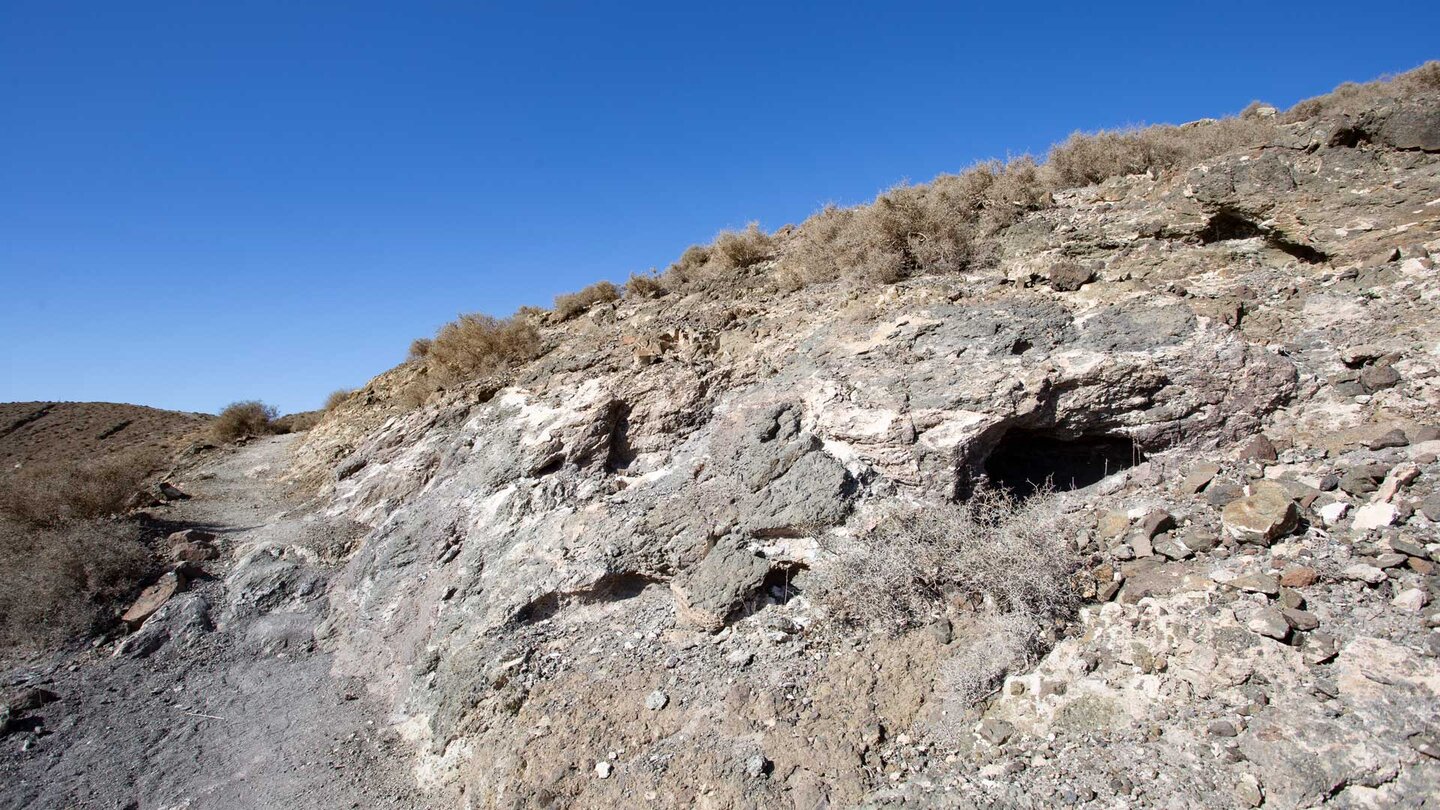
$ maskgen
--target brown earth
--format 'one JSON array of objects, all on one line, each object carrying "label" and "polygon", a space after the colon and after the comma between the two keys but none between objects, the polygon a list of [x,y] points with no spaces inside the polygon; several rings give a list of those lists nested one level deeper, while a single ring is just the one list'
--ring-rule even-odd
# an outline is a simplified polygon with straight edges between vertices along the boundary
[{"label": "brown earth", "polygon": [[204,429],[213,418],[209,415],[165,410],[135,405],[98,402],[0,402],[0,471],[28,463],[97,458],[120,452],[148,449],[172,451]]}]

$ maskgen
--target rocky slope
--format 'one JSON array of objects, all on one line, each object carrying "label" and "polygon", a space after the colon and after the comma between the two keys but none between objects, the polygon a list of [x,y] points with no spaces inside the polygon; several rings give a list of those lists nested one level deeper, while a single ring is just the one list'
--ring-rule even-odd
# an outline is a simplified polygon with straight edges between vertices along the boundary
[{"label": "rocky slope", "polygon": [[25,402],[21,403],[0,403],[0,471],[28,463],[100,457],[109,454],[148,449],[171,451],[188,437],[202,430],[213,417],[207,415],[162,410],[140,406],[112,403]]},{"label": "rocky slope", "polygon": [[[1440,351],[1433,251],[1440,252],[1440,97],[1374,96],[1275,124],[1264,142],[1171,172],[1123,176],[1067,191],[998,233],[993,262],[892,284],[816,283],[787,293],[765,285],[595,304],[579,319],[544,326],[545,354],[507,374],[447,387],[416,408],[404,403],[423,367],[411,363],[380,376],[296,444],[290,479],[317,494],[314,523],[344,540],[311,545],[284,535],[235,547],[209,600],[230,606],[218,633],[282,625],[315,642],[333,677],[357,686],[404,742],[419,806],[510,807],[1190,806],[1421,806],[1440,790],[1440,615],[1430,603],[1440,551]],[[838,561],[894,509],[931,510],[996,485],[1022,493],[1048,476],[1059,490],[1052,509],[1076,526],[1064,564],[1083,605],[975,700],[959,700],[954,673],[998,657],[994,607],[940,597],[918,628],[848,623],[830,607]],[[175,787],[140,806],[210,806]],[[139,630],[175,639],[179,610]],[[186,655],[172,640],[152,655]]]}]

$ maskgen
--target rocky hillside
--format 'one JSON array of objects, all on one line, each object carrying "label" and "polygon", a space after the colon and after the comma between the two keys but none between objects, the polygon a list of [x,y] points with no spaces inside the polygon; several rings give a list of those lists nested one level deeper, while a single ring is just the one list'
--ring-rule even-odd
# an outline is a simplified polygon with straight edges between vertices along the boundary
[{"label": "rocky hillside", "polygon": [[[380,710],[378,725],[348,738],[358,750],[379,739],[411,756],[416,806],[523,807],[1418,806],[1440,792],[1440,615],[1431,603],[1440,553],[1440,307],[1440,65],[1389,82],[1349,87],[1286,112],[1256,105],[1241,118],[1069,142],[1043,166],[1014,164],[883,196],[867,208],[831,212],[776,234],[731,234],[660,276],[501,324],[477,323],[488,353],[459,374],[446,335],[347,399],[295,445],[288,479],[313,497],[322,544],[279,533],[229,552],[208,568],[224,584],[203,594],[222,621],[188,623],[183,610],[158,613],[139,631],[158,643],[115,647],[161,671],[184,663],[195,631],[263,641],[283,634],[285,655],[323,655],[337,681]],[[139,805],[186,807],[181,779]],[[79,743],[46,761],[81,772]]]},{"label": "rocky hillside", "polygon": [[186,437],[203,429],[213,417],[116,403],[26,402],[22,403],[0,403],[0,471],[28,463],[62,461],[79,458],[100,458],[108,455],[147,450],[171,450]]}]

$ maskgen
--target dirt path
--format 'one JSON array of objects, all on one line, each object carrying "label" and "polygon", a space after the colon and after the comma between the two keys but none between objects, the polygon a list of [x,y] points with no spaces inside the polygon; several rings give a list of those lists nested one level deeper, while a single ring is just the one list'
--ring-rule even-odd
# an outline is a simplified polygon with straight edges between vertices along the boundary
[{"label": "dirt path", "polygon": [[157,615],[169,639],[148,655],[119,653],[115,643],[8,676],[6,685],[43,686],[61,698],[43,709],[43,734],[9,735],[0,746],[0,808],[321,808],[422,806],[411,792],[407,751],[361,685],[330,676],[330,655],[315,648],[312,632],[325,615],[324,581],[330,572],[302,549],[343,531],[286,502],[271,479],[283,468],[292,436],[264,439],[204,463],[183,485],[194,497],[159,516],[168,521],[210,529],[220,536],[224,555],[204,568],[212,575],[172,601],[172,616]]}]

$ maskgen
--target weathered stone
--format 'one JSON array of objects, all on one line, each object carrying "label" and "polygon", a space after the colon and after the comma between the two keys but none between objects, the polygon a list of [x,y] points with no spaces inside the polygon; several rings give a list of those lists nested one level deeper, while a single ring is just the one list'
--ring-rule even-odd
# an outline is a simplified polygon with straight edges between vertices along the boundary
[{"label": "weathered stone", "polygon": [[157,488],[160,496],[166,500],[188,500],[190,496],[168,481],[159,483]]},{"label": "weathered stone", "polygon": [[648,710],[657,711],[665,708],[669,701],[668,695],[662,689],[656,689],[646,696],[645,706]]},{"label": "weathered stone", "polygon": [[1280,583],[1276,578],[1268,575],[1252,573],[1240,576],[1230,580],[1227,584],[1231,587],[1241,591],[1265,594],[1272,597],[1279,593]]},{"label": "weathered stone", "polygon": [[1076,262],[1070,261],[1059,261],[1050,267],[1048,279],[1052,288],[1057,291],[1075,291],[1094,280],[1094,271]]},{"label": "weathered stone", "polygon": [[1363,368],[1360,373],[1360,383],[1367,392],[1372,392],[1391,388],[1399,384],[1401,377],[1398,371],[1390,364],[1379,364]]},{"label": "weathered stone", "polygon": [[1394,525],[1398,518],[1400,512],[1394,504],[1380,502],[1382,503],[1369,503],[1357,509],[1353,519],[1353,528],[1358,532],[1363,532],[1373,529]]},{"label": "weathered stone", "polygon": [[1418,588],[1409,588],[1396,595],[1392,602],[1395,607],[1408,612],[1419,613],[1429,602],[1429,596],[1425,591]]},{"label": "weathered stone", "polygon": [[159,580],[142,591],[140,595],[121,618],[132,630],[141,625],[165,604],[174,595],[184,590],[187,581],[179,574],[172,571],[161,576]]},{"label": "weathered stone", "polygon": [[1319,627],[1319,619],[1312,613],[1301,609],[1283,608],[1279,611],[1287,624],[1295,630],[1307,632],[1315,630]]},{"label": "weathered stone", "polygon": [[1361,563],[1357,563],[1346,567],[1340,574],[1347,579],[1361,581],[1370,584],[1377,584],[1386,580],[1386,573],[1381,569],[1372,565]]},{"label": "weathered stone", "polygon": [[1139,531],[1148,539],[1152,539],[1161,533],[1175,528],[1176,524],[1174,517],[1167,511],[1160,509],[1150,511],[1138,524]]},{"label": "weathered stone", "polygon": [[1248,441],[1240,450],[1238,456],[1241,460],[1249,461],[1272,462],[1278,460],[1278,453],[1271,440],[1263,434],[1257,434]]},{"label": "weathered stone", "polygon": [[1408,444],[1408,440],[1404,432],[1397,427],[1376,435],[1365,442],[1367,449],[1376,450],[1397,447],[1403,447]]},{"label": "weathered stone", "polygon": [[1222,512],[1222,523],[1229,534],[1239,541],[1268,545],[1275,539],[1293,531],[1299,523],[1299,512],[1293,500],[1278,487],[1262,487],[1257,484],[1252,494],[1228,504]]},{"label": "weathered stone", "polygon": [[1312,567],[1295,565],[1285,567],[1279,578],[1279,585],[1290,588],[1300,588],[1307,587],[1315,583],[1319,577],[1318,571]]},{"label": "weathered stone", "polygon": [[1213,482],[1204,489],[1204,499],[1211,505],[1217,507],[1223,507],[1245,496],[1244,489],[1238,485],[1228,482]]},{"label": "weathered stone", "polygon": [[1120,510],[1108,511],[1100,517],[1096,528],[1097,536],[1103,539],[1113,539],[1119,537],[1129,528],[1130,520],[1127,514]]},{"label": "weathered stone", "polygon": [[1303,595],[1298,591],[1292,588],[1282,587],[1278,595],[1278,602],[1281,607],[1292,609],[1302,609],[1305,605],[1305,600]]},{"label": "weathered stone", "polygon": [[1237,736],[1238,730],[1233,722],[1221,719],[1212,721],[1207,726],[1207,732],[1212,736],[1225,738],[1229,738]]},{"label": "weathered stone", "polygon": [[1180,483],[1178,489],[1181,494],[1190,495],[1203,491],[1220,471],[1219,465],[1207,462],[1202,462],[1193,466],[1190,471]]},{"label": "weathered stone", "polygon": [[1348,511],[1350,504],[1343,502],[1338,501],[1326,504],[1318,509],[1317,512],[1321,522],[1326,527],[1332,527],[1338,524],[1344,517]]},{"label": "weathered stone", "polygon": [[1290,626],[1278,608],[1266,608],[1251,618],[1247,626],[1257,634],[1278,640],[1284,640],[1289,634]]},{"label": "weathered stone", "polygon": [[999,746],[1008,741],[1015,731],[1015,727],[1007,721],[995,718],[987,718],[979,725],[978,732],[982,738],[993,745]]},{"label": "weathered stone", "polygon": [[678,617],[691,626],[710,631],[719,630],[733,611],[739,606],[745,597],[759,588],[770,569],[770,563],[749,550],[743,542],[721,541],[710,552],[701,563],[685,576],[672,582],[671,589],[675,596]]}]

